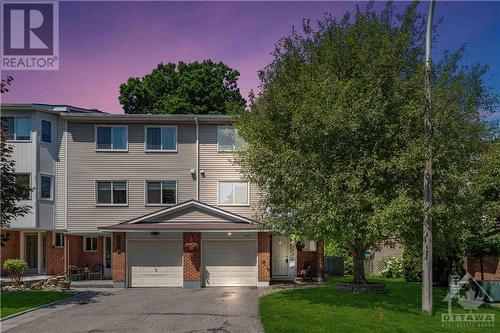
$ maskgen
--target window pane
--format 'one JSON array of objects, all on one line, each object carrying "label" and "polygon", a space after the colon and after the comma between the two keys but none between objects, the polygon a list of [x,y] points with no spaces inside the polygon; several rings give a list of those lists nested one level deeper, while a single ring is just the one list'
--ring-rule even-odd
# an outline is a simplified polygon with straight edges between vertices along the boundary
[{"label": "window pane", "polygon": [[127,128],[125,127],[114,127],[113,126],[112,131],[113,139],[112,137],[113,144],[113,149],[126,149],[127,147]]},{"label": "window pane", "polygon": [[239,150],[243,148],[244,148],[245,142],[239,135],[238,133],[238,129],[236,129],[234,130],[235,140],[235,150]]},{"label": "window pane", "polygon": [[234,182],[235,189],[235,193],[234,197],[235,197],[234,203],[237,204],[248,204],[248,183],[242,182],[236,182],[235,184]]},{"label": "window pane", "polygon": [[232,127],[219,127],[218,130],[218,143],[219,151],[222,151],[233,150],[234,144],[235,143],[234,130]]},{"label": "window pane", "polygon": [[175,150],[176,146],[176,128],[174,127],[171,127],[167,128],[162,128],[162,149],[165,150]]},{"label": "window pane", "polygon": [[93,251],[97,251],[97,237],[92,237],[91,240],[91,250]]},{"label": "window pane", "polygon": [[41,198],[48,199],[52,198],[51,197],[51,177],[47,176],[41,176]]},{"label": "window pane", "polygon": [[175,204],[176,202],[176,182],[174,181],[166,181],[162,182],[162,203],[165,204]]},{"label": "window pane", "polygon": [[15,129],[14,121],[14,117],[2,117],[1,119],[3,127],[6,132],[6,137],[8,140],[12,140],[15,139],[14,133]]},{"label": "window pane", "polygon": [[90,237],[88,237],[84,240],[86,240],[86,245],[85,247],[86,251],[91,251],[92,249],[92,238]]},{"label": "window pane", "polygon": [[219,185],[219,203],[222,204],[232,204],[234,200],[233,191],[233,183],[227,182],[220,182]]},{"label": "window pane", "polygon": [[159,182],[147,182],[147,202],[151,204],[160,204],[161,202],[161,183]]},{"label": "window pane", "polygon": [[31,126],[29,117],[17,117],[16,120],[16,130],[15,128],[16,134],[16,140],[29,140],[30,138]]},{"label": "window pane", "polygon": [[97,130],[97,148],[100,149],[111,149],[111,127],[98,127]]},{"label": "window pane", "polygon": [[30,198],[30,175],[28,174],[17,174],[15,179],[16,183],[22,187],[21,195],[23,200],[29,200]]},{"label": "window pane", "polygon": [[110,204],[111,202],[111,182],[98,182],[97,185],[97,194],[98,198],[97,199],[97,203],[102,204]]},{"label": "window pane", "polygon": [[113,203],[116,204],[126,204],[127,202],[127,185],[125,181],[116,181],[118,182],[113,182]]},{"label": "window pane", "polygon": [[42,120],[42,142],[51,143],[51,122],[46,120]]},{"label": "window pane", "polygon": [[154,128],[151,127],[147,128],[147,143],[146,147],[147,149],[156,150],[160,150],[161,148],[161,128]]}]

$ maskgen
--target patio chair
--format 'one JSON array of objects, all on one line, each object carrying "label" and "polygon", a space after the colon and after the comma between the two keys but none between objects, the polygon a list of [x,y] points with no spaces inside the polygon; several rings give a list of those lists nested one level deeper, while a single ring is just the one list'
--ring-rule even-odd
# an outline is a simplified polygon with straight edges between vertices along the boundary
[{"label": "patio chair", "polygon": [[74,281],[78,281],[83,280],[86,278],[86,274],[84,269],[81,268],[74,265],[69,265],[69,276],[70,280]]},{"label": "patio chair", "polygon": [[88,270],[88,280],[93,280],[95,276],[96,277],[100,280],[102,280],[104,276],[104,266],[100,264],[96,265],[91,269]]},{"label": "patio chair", "polygon": [[310,262],[306,262],[304,263],[304,267],[297,275],[297,277],[301,278],[304,281],[312,281],[312,277],[311,275],[312,271],[312,267]]}]

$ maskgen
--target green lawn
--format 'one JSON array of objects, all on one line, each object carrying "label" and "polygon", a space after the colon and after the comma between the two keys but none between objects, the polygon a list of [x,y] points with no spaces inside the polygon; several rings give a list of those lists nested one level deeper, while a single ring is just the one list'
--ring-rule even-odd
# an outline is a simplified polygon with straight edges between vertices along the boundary
[{"label": "green lawn", "polygon": [[1,296],[0,317],[5,317],[15,313],[19,312],[45,304],[70,297],[70,293],[51,291],[20,291],[18,292],[3,292]]},{"label": "green lawn", "polygon": [[[447,303],[442,301],[446,294],[446,290],[441,288],[434,288],[434,308],[436,313],[432,317],[421,315],[421,283],[409,283],[399,279],[369,279],[374,282],[379,281],[385,282],[390,291],[385,294],[354,294],[336,291],[332,286],[337,281],[350,281],[350,277],[329,278],[327,286],[319,288],[290,290],[276,293],[265,296],[260,299],[260,314],[266,333],[285,332],[347,332],[351,333],[366,332],[422,332],[426,333],[437,332],[498,332],[500,325],[500,308],[481,308],[478,312],[493,313],[496,321],[495,328],[471,328],[441,327],[441,313],[447,313]],[[466,312],[457,305],[454,309],[458,312]]]}]

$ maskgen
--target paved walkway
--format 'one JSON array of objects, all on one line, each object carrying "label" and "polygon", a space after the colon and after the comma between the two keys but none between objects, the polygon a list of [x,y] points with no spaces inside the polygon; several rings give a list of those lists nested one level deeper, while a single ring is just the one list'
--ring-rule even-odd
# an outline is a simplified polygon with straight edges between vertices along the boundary
[{"label": "paved walkway", "polygon": [[97,290],[83,292],[78,298],[52,308],[37,310],[2,322],[2,332],[49,333],[68,332],[187,332],[191,333],[240,332],[263,332],[258,315],[258,293],[257,288],[234,287],[220,288],[186,289],[178,288],[145,288]]}]

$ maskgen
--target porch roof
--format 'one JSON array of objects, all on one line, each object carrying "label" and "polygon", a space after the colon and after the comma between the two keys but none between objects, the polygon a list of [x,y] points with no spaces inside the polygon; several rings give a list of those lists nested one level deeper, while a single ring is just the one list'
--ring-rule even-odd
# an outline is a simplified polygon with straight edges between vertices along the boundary
[{"label": "porch roof", "polygon": [[230,231],[235,232],[242,231],[240,232],[259,231],[260,229],[259,225],[244,223],[216,223],[204,222],[202,223],[146,223],[124,224],[119,224],[107,227],[100,227],[98,230],[114,232],[137,232],[160,231],[180,232],[185,231]]},{"label": "porch roof", "polygon": [[239,231],[244,232],[260,230],[260,225],[253,220],[243,216],[212,206],[205,204],[195,200],[191,200],[169,207],[114,225],[97,228],[102,231],[123,231],[127,232],[162,231],[178,232],[183,231]]}]

